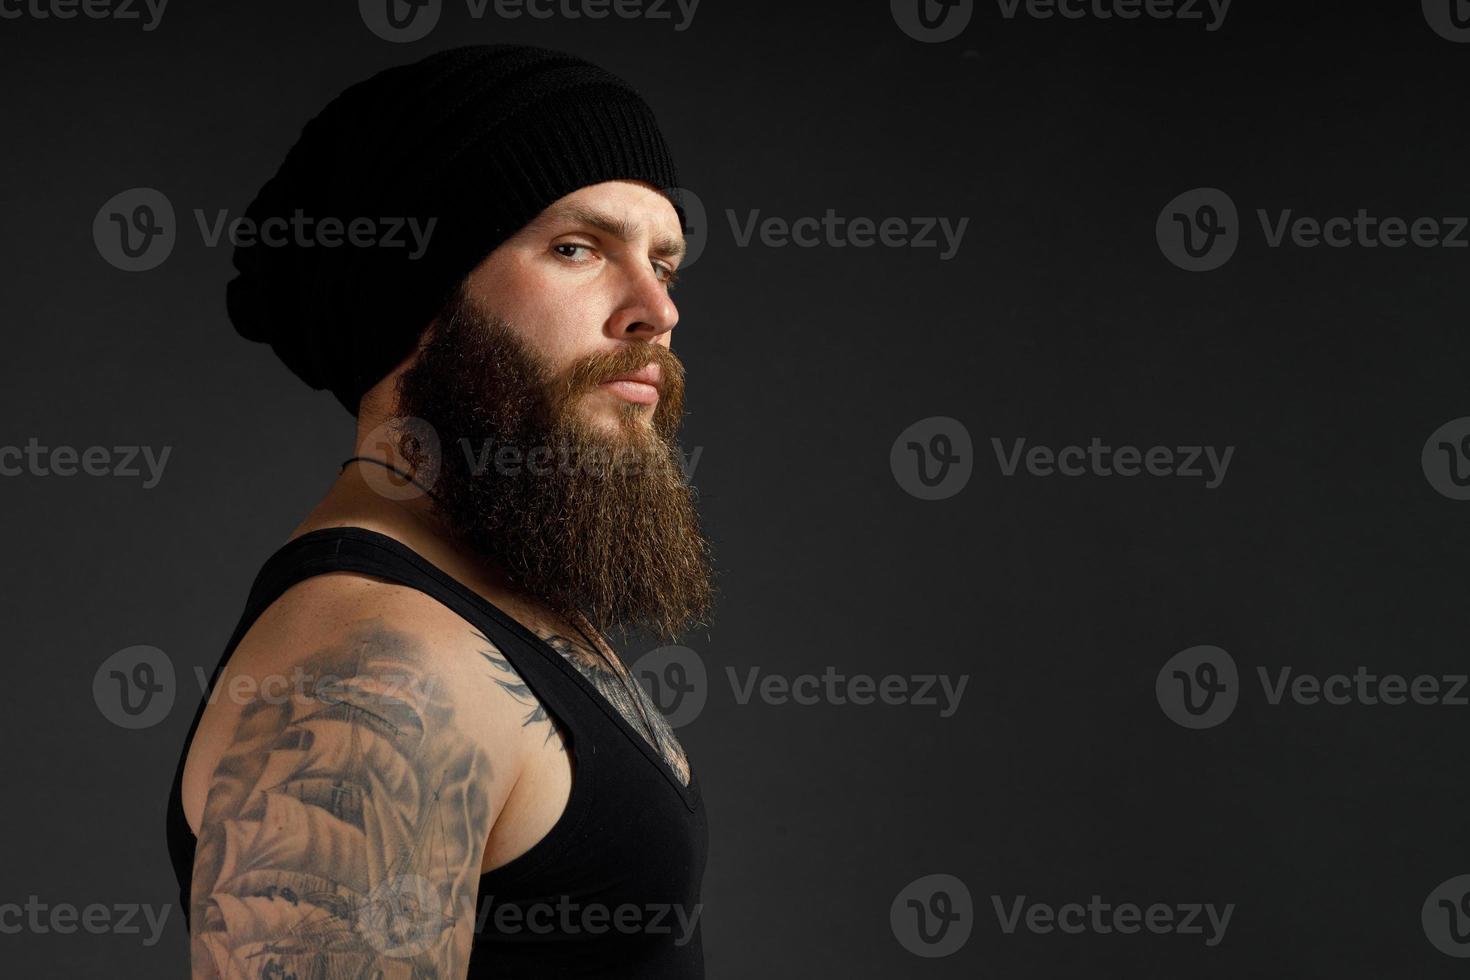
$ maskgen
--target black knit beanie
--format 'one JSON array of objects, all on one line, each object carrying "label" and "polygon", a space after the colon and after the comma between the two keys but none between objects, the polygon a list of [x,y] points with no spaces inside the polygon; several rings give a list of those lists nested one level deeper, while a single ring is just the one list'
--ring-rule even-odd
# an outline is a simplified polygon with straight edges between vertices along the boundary
[{"label": "black knit beanie", "polygon": [[[271,345],[283,362],[313,389],[327,389],[355,416],[361,396],[412,352],[422,331],[476,264],[554,201],[584,186],[617,179],[645,181],[670,195],[681,218],[675,166],[650,109],[629,84],[590,63],[560,52],[526,46],[480,45],[440,51],[415,63],[388,69],[347,89],[307,124],[276,175],[267,182],[244,214],[258,228],[274,217],[272,243],[237,244],[232,261],[240,274],[227,285],[228,316],[241,336]],[[356,219],[372,219],[374,244],[354,244],[339,231],[332,246],[279,232],[298,213],[316,224],[333,217],[346,229]],[[418,257],[408,220],[433,229]]]}]

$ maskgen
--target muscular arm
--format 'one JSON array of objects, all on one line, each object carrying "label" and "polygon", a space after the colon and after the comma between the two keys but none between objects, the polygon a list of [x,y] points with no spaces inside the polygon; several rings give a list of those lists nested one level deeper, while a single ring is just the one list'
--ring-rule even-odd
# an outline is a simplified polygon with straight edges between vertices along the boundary
[{"label": "muscular arm", "polygon": [[284,690],[266,690],[244,707],[209,783],[192,877],[191,954],[194,978],[422,977],[461,978],[465,975],[475,920],[476,889],[484,845],[508,788],[495,782],[500,755],[473,707],[478,691],[467,688],[449,660],[412,635],[387,628],[381,620],[357,620],[342,631],[339,639],[293,661],[292,683]]}]

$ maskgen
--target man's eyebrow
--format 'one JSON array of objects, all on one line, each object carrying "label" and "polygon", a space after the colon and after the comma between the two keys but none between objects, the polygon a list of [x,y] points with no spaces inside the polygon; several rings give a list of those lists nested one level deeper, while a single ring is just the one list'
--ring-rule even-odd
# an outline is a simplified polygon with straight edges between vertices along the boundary
[{"label": "man's eyebrow", "polygon": [[[584,205],[569,204],[551,208],[546,216],[554,221],[566,221],[596,228],[626,243],[635,239],[642,228],[639,224]],[[655,233],[650,246],[650,253],[656,257],[676,261],[686,252],[686,245],[682,237],[664,235]]]}]

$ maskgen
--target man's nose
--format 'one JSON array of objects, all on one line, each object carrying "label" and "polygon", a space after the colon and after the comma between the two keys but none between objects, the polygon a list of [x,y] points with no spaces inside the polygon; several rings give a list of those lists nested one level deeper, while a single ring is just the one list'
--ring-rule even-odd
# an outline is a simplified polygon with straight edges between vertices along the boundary
[{"label": "man's nose", "polygon": [[651,342],[672,330],[679,320],[679,313],[665,285],[652,267],[645,266],[643,270],[629,275],[624,300],[609,322],[609,333],[617,339]]}]

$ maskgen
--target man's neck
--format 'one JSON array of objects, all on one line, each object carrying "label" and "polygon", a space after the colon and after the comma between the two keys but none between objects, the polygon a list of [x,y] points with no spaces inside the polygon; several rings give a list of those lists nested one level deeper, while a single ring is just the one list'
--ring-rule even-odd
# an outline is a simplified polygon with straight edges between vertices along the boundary
[{"label": "man's neck", "polygon": [[[472,552],[456,541],[433,512],[430,498],[420,493],[405,492],[400,500],[392,487],[413,489],[403,478],[371,463],[355,462],[347,465],[324,497],[289,537],[294,538],[322,528],[350,526],[361,527],[397,540],[543,637],[550,634],[580,636],[580,632],[534,597],[515,588],[501,568],[486,557]],[[400,460],[392,465],[407,472],[407,468]]]}]

